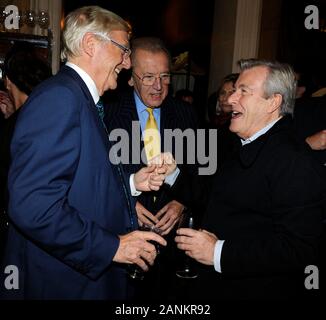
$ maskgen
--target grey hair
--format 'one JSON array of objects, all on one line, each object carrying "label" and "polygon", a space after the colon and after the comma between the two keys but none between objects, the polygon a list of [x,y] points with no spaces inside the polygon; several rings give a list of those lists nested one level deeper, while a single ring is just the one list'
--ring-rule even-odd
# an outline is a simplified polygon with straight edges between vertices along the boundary
[{"label": "grey hair", "polygon": [[133,67],[134,67],[136,59],[135,58],[136,51],[139,49],[153,53],[158,53],[162,52],[165,53],[168,58],[169,62],[169,66],[171,69],[171,56],[169,51],[162,40],[158,38],[154,37],[140,37],[132,40],[131,45],[131,63]]},{"label": "grey hair", "polygon": [[131,32],[131,26],[119,16],[112,12],[97,6],[88,6],[79,8],[67,15],[62,35],[62,46],[61,57],[62,61],[68,60],[70,58],[80,56],[81,52],[81,45],[83,37],[87,33],[109,34],[112,31],[126,31],[130,36]]},{"label": "grey hair", "polygon": [[264,83],[264,88],[265,98],[269,98],[275,94],[280,94],[282,97],[282,102],[280,108],[280,114],[283,115],[289,114],[292,115],[293,113],[295,99],[296,93],[296,83],[294,71],[290,65],[266,60],[250,59],[243,59],[238,62],[241,71],[247,70],[256,67],[262,66],[268,68],[268,74]]}]

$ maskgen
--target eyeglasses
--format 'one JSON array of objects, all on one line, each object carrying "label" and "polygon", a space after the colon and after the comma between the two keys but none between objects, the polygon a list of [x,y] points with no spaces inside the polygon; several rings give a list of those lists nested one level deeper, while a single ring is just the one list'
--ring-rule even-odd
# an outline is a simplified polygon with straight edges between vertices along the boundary
[{"label": "eyeglasses", "polygon": [[103,38],[104,39],[108,41],[113,42],[111,43],[118,47],[123,51],[124,59],[126,59],[130,56],[131,52],[131,49],[121,44],[120,44],[105,34],[98,32],[94,32],[93,34]]},{"label": "eyeglasses", "polygon": [[171,74],[169,73],[162,73],[158,76],[150,75],[146,75],[142,77],[141,77],[134,72],[133,73],[134,75],[142,81],[143,85],[147,86],[151,86],[155,83],[156,79],[160,79],[160,81],[164,84],[170,84]]}]

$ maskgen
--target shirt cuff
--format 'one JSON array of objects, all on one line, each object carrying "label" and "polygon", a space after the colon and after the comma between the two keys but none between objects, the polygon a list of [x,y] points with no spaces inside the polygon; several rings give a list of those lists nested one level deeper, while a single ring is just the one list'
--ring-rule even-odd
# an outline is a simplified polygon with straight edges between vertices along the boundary
[{"label": "shirt cuff", "polygon": [[217,272],[221,273],[221,257],[222,249],[224,242],[224,240],[218,240],[215,245],[214,254],[214,267]]},{"label": "shirt cuff", "polygon": [[134,183],[134,175],[136,174],[131,174],[129,180],[130,187],[131,193],[131,195],[135,197],[140,195],[142,193],[141,191],[137,191]]},{"label": "shirt cuff", "polygon": [[166,177],[164,182],[172,187],[175,182],[180,172],[180,170],[177,166],[175,170],[175,171]]}]

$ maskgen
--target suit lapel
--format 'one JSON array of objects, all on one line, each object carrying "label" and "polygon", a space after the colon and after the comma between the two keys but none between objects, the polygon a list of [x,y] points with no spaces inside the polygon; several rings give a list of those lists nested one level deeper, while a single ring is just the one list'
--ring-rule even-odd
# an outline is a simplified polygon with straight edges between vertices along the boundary
[{"label": "suit lapel", "polygon": [[164,130],[167,129],[175,129],[178,127],[176,121],[177,121],[175,112],[174,107],[173,101],[170,100],[170,97],[167,97],[164,101],[161,107],[160,131],[161,137],[161,150],[162,152],[167,151],[173,151],[171,150],[164,150]]},{"label": "suit lapel", "polygon": [[85,83],[82,79],[78,74],[78,73],[71,68],[66,66],[62,67],[62,71],[70,76],[76,81],[77,81],[82,90],[84,94],[86,103],[98,128],[101,138],[105,146],[105,149],[107,153],[108,158],[109,160],[109,153],[110,145],[107,132],[106,131],[98,114],[98,112],[96,106],[92,97]]}]

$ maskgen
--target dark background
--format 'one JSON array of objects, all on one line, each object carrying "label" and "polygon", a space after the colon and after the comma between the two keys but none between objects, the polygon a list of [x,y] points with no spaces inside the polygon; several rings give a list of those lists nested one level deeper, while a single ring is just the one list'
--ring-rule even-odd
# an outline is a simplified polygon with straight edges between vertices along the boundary
[{"label": "dark background", "polygon": [[207,0],[203,1],[193,0],[168,0],[146,1],[96,0],[83,0],[76,2],[66,0],[63,2],[65,14],[78,7],[86,5],[98,5],[116,13],[126,20],[130,22],[133,28],[133,36],[137,37],[142,36],[156,36],[162,38],[171,52],[173,57],[185,51],[190,51],[193,59],[195,63],[207,70],[209,67],[210,45],[213,19],[214,0]]},{"label": "dark background", "polygon": [[[213,30],[214,0],[166,0],[150,1],[144,0],[132,1],[110,0],[85,0],[78,1],[63,0],[64,14],[84,5],[98,5],[114,12],[131,23],[134,37],[145,36],[156,36],[163,39],[174,58],[182,52],[189,51],[192,66],[200,73],[195,75],[195,81],[194,96],[201,118],[205,117],[210,66],[211,40]],[[274,59],[291,64],[298,71],[311,75],[318,73],[320,77],[325,77],[326,73],[326,0],[263,0],[262,28],[258,58]],[[307,16],[304,12],[306,5],[316,5],[319,10],[319,30],[307,30],[303,24]],[[124,75],[119,80],[120,89],[126,83]]]},{"label": "dark background", "polygon": [[[278,53],[276,58],[290,63],[294,65],[300,65],[307,68],[318,68],[325,66],[326,56],[326,0],[299,0],[294,2],[288,1],[282,1],[282,9],[280,34],[278,41]],[[304,21],[308,15],[304,13],[305,7],[309,5],[316,5],[319,10],[319,30],[307,30],[304,25]]]}]

